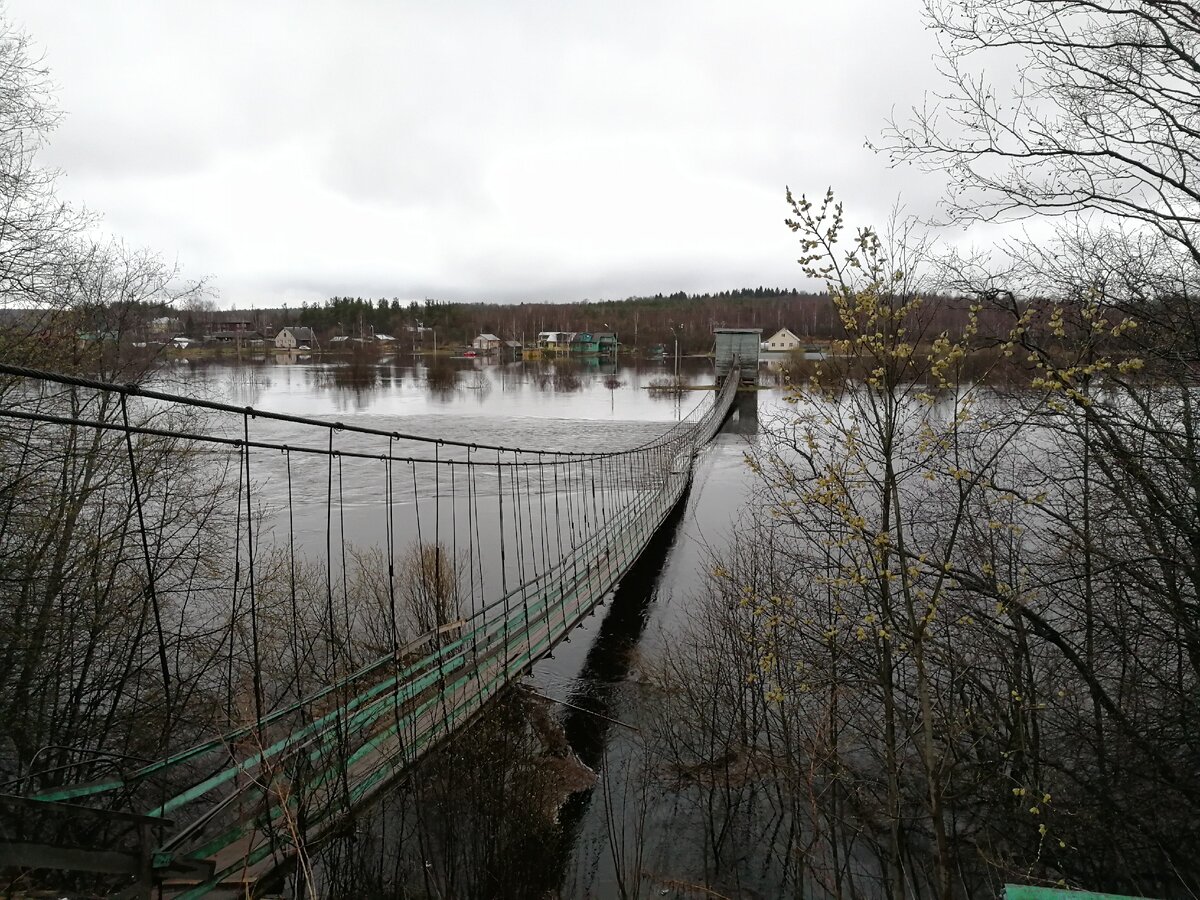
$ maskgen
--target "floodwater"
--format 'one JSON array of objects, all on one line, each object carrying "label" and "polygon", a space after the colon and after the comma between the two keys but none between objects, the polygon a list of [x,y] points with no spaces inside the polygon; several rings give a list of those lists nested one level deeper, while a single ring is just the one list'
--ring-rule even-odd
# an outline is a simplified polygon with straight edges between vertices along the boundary
[{"label": "floodwater", "polygon": [[[409,358],[335,364],[281,356],[256,363],[176,363],[164,375],[169,388],[244,407],[434,438],[530,448],[547,453],[632,447],[652,440],[713,394],[703,390],[666,394],[647,389],[654,380],[672,376],[673,363],[632,365],[601,361],[491,363],[480,359],[443,362],[434,372]],[[527,686],[553,702],[578,758],[600,776],[595,788],[575,794],[560,815],[571,849],[561,866],[561,896],[619,896],[618,876],[610,846],[611,812],[605,799],[629,790],[624,781],[640,745],[625,722],[638,720],[641,689],[635,660],[653,660],[665,640],[687,620],[689,600],[699,592],[710,548],[723,548],[751,494],[752,476],[742,458],[757,433],[756,405],[764,419],[778,410],[780,391],[751,393],[698,461],[693,485],[676,515],[609,603],[574,631],[569,641],[536,666]],[[460,483],[438,482],[438,497],[409,484],[410,473],[399,472],[388,489],[383,465],[373,460],[341,459],[336,473],[326,457],[263,449],[250,453],[256,501],[269,512],[260,541],[294,540],[302,549],[318,555],[343,537],[356,544],[372,542],[397,520],[423,527],[426,541],[436,520],[442,543],[455,541],[473,508]],[[235,434],[245,427],[254,441],[320,448],[332,439],[338,449],[425,453],[429,448],[401,441],[374,445],[366,437],[266,419],[233,417],[225,426]],[[687,876],[685,863],[674,859],[665,812],[656,817],[665,833],[649,847],[647,865]],[[695,386],[711,385],[714,379],[710,360],[683,359],[679,374]],[[485,533],[499,526],[476,495],[474,508]],[[495,556],[498,548],[486,539],[473,552]],[[504,496],[504,483],[476,489]]]}]

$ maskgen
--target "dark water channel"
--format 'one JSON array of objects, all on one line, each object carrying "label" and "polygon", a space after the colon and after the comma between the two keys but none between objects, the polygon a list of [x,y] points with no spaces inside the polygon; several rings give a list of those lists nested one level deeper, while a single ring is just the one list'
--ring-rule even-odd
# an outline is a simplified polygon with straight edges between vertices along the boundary
[{"label": "dark water channel", "polygon": [[[636,723],[645,717],[643,672],[689,615],[689,601],[700,589],[709,548],[723,548],[749,496],[752,478],[742,456],[757,432],[756,403],[768,417],[781,393],[769,391],[756,394],[701,456],[692,487],[671,520],[613,598],[535,669],[526,687],[548,700],[578,760],[598,774],[593,787],[573,793],[558,812],[560,839],[541,864],[554,870],[561,897],[621,897],[631,870],[658,873],[660,885],[701,879],[701,864],[676,841],[670,809],[648,809],[645,786],[634,783],[650,765]],[[668,394],[647,390],[653,380],[671,376],[670,365],[629,365],[603,361],[495,364],[480,360],[443,361],[433,370],[417,360],[384,359],[348,364],[279,357],[256,363],[177,362],[167,376],[173,387],[233,404],[437,438],[485,442],[555,451],[604,450],[638,445],[662,433],[710,394],[698,391]],[[331,525],[328,461],[318,456],[292,455],[289,484],[280,455],[264,451],[252,456],[257,501],[267,509],[265,543],[295,540],[301,551],[319,555],[330,542],[377,543],[384,527],[380,465],[372,461],[344,460],[337,476],[339,514]],[[457,487],[442,483],[437,500],[400,478],[392,489],[393,501],[408,510],[399,520],[449,521],[468,515]],[[300,426],[254,418],[253,439],[321,446],[327,435]],[[696,386],[713,383],[711,361],[684,359],[680,374]],[[694,896],[646,884],[640,895]],[[337,435],[338,446],[362,449],[366,444]],[[445,544],[460,534],[440,524]],[[396,884],[397,896],[426,896],[410,892]],[[290,517],[282,516],[291,487]],[[483,532],[495,526],[485,518]]]}]

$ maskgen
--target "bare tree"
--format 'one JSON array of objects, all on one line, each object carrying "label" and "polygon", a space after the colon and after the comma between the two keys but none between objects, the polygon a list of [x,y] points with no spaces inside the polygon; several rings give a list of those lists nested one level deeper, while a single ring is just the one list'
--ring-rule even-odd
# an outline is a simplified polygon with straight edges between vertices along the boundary
[{"label": "bare tree", "polygon": [[[911,122],[893,122],[883,144],[896,160],[914,161],[931,170],[948,172],[952,183],[946,207],[954,219],[970,221],[1093,211],[1149,227],[1198,261],[1197,229],[1200,188],[1194,172],[1200,145],[1200,13],[1192,4],[1155,0],[927,0],[926,15],[941,44],[940,64],[948,88],[937,103],[915,110]],[[1012,84],[998,86],[984,70],[1007,73]]]},{"label": "bare tree", "polygon": [[31,54],[28,38],[0,17],[0,309],[9,312],[0,349],[11,356],[15,344],[28,342],[31,337],[42,334],[50,327],[52,299],[46,289],[60,280],[69,244],[87,222],[87,216],[60,202],[54,193],[58,172],[40,165],[37,156],[58,120],[47,72]]}]

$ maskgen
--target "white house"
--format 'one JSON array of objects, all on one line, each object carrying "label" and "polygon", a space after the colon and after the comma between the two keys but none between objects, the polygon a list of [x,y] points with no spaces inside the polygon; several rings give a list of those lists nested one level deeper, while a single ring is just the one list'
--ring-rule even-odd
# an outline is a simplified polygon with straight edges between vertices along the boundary
[{"label": "white house", "polygon": [[798,349],[802,346],[802,340],[788,328],[781,328],[763,343],[763,348],[770,351],[790,351]]},{"label": "white house", "polygon": [[495,352],[501,347],[502,341],[498,336],[490,333],[481,333],[474,338],[472,344],[472,348],[478,352],[489,353]]},{"label": "white house", "polygon": [[569,352],[571,342],[575,336],[575,332],[555,331],[547,331],[538,333],[537,341],[539,348],[547,352]]},{"label": "white house", "polygon": [[315,340],[314,334],[310,328],[290,326],[280,330],[275,337],[275,348],[290,350],[295,349],[303,345],[311,347]]}]

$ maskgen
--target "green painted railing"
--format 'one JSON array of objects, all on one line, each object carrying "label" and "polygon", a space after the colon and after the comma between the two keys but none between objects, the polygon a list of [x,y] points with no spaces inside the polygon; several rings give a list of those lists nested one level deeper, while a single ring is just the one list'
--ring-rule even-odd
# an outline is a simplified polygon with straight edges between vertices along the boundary
[{"label": "green painted railing", "polygon": [[1151,900],[1151,898],[1073,890],[1058,888],[1007,884],[1005,887],[1004,900]]}]

